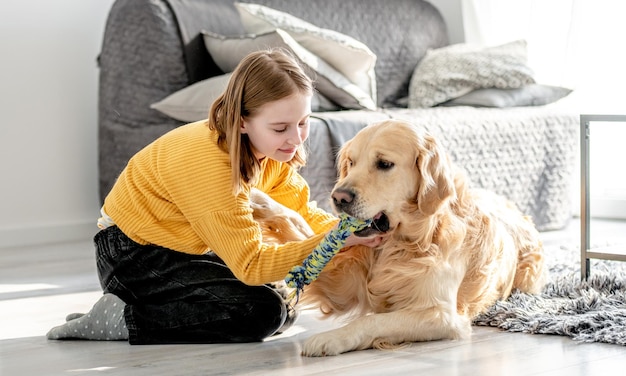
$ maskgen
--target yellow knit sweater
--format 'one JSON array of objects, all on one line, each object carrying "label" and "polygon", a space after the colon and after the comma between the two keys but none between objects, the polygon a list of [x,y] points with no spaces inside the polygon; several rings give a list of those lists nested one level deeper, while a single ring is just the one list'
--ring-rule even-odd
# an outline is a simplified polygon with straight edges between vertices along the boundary
[{"label": "yellow knit sweater", "polygon": [[300,213],[318,235],[301,242],[291,242],[284,245],[270,245],[262,243],[261,227],[253,220],[249,200],[249,186],[245,186],[242,193],[236,196],[232,193],[229,155],[217,147],[217,133],[210,130],[204,120],[176,128],[144,148],[131,159],[105,200],[104,210],[124,233],[139,244],[154,244],[184,253],[199,254],[212,250],[224,261],[238,279],[249,285],[258,285],[283,279],[292,267],[301,263],[337,222],[336,217],[309,203],[309,187],[302,177],[289,165],[266,158],[262,164],[263,172],[256,187],[284,205]]}]

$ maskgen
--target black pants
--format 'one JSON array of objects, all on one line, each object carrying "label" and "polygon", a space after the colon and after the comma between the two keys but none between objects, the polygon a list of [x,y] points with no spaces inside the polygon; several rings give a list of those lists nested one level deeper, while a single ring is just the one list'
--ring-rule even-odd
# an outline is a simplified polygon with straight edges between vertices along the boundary
[{"label": "black pants", "polygon": [[152,245],[142,246],[131,240],[114,225],[99,232],[94,238],[99,278],[104,291],[119,296],[126,304],[125,317],[130,344],[202,343],[255,342],[260,341],[276,332],[285,321],[287,314],[286,303],[279,293],[267,286],[248,286],[238,280],[217,256],[211,253],[204,255],[191,255]]}]

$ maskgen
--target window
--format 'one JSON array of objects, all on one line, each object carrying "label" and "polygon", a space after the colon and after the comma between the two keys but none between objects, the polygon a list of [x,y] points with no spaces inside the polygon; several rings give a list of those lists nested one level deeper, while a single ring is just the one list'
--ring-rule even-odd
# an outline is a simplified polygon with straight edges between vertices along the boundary
[{"label": "window", "polygon": [[[623,52],[623,37],[626,33],[626,25],[623,21],[623,16],[626,12],[626,2],[609,0],[462,0],[463,19],[466,42],[484,45],[497,45],[517,39],[525,39],[528,44],[528,64],[535,72],[535,79],[539,83],[563,86],[574,89],[572,94],[555,104],[569,108],[577,114],[626,114],[626,103],[622,94],[626,87],[626,56]],[[626,161],[626,123],[605,123],[594,127],[590,146],[591,162],[591,215],[599,217],[626,218],[626,173],[622,173],[622,163]],[[571,197],[580,197],[576,192]]]}]

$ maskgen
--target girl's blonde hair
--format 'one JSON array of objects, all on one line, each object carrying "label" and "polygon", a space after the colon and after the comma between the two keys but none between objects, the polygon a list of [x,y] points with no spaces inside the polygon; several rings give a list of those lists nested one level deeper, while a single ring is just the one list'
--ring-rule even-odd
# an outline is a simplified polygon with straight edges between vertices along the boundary
[{"label": "girl's blonde hair", "polygon": [[[242,182],[253,184],[257,180],[260,173],[260,163],[255,157],[248,136],[241,133],[241,126],[242,118],[255,115],[264,104],[285,98],[296,93],[313,95],[313,83],[293,56],[287,51],[280,49],[270,49],[251,53],[242,60],[233,72],[226,89],[223,94],[219,96],[211,106],[208,118],[208,125],[210,129],[217,130],[219,147],[229,154],[231,163],[233,192],[237,194],[241,191]],[[306,153],[303,145],[299,145],[294,157],[287,163],[297,169],[306,163]]]}]

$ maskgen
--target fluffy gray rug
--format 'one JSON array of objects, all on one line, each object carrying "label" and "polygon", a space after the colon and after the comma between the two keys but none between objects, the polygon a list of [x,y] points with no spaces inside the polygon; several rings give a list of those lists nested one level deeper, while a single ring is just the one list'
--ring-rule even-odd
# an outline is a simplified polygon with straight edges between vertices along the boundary
[{"label": "fluffy gray rug", "polygon": [[626,345],[626,262],[597,260],[591,260],[591,275],[585,282],[580,279],[580,255],[577,247],[546,247],[547,262],[550,272],[550,281],[539,296],[515,292],[506,301],[499,301],[486,312],[474,320],[474,325],[498,327],[506,331],[569,336],[577,341],[588,342],[600,342],[613,344]]}]

